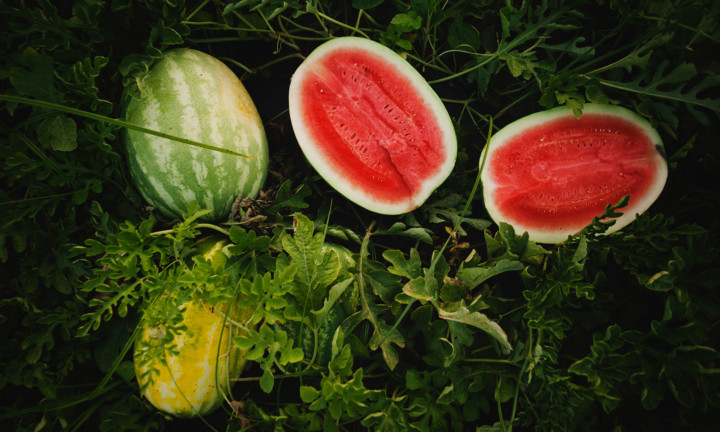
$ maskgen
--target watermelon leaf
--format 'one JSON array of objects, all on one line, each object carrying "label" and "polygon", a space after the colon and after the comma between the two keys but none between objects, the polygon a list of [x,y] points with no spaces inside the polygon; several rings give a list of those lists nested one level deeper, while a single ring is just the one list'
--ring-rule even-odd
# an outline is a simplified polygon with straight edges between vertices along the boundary
[{"label": "watermelon leaf", "polygon": [[403,253],[398,250],[391,250],[383,252],[383,257],[392,264],[388,269],[389,272],[409,279],[414,279],[423,276],[422,273],[421,262],[419,254],[416,249],[412,249],[409,255],[409,259],[406,260]]},{"label": "watermelon leaf", "polygon": [[[401,348],[405,346],[405,339],[396,327],[389,326],[381,316],[382,307],[375,303],[377,297],[373,291],[373,287],[384,292],[390,288],[388,282],[393,280],[383,275],[392,276],[388,271],[377,270],[373,271],[373,266],[366,262],[368,244],[371,232],[369,229],[363,239],[360,254],[360,259],[358,265],[358,287],[360,311],[348,317],[343,323],[342,328],[345,333],[349,333],[364,320],[370,321],[374,329],[368,345],[371,350],[381,349],[386,364],[391,370],[395,368],[400,360],[393,344]],[[386,297],[388,302],[392,302],[392,298]]]},{"label": "watermelon leaf", "polygon": [[461,280],[465,289],[467,290],[471,290],[478,286],[493,276],[509,271],[519,271],[523,270],[525,266],[522,262],[510,259],[501,259],[491,263],[487,266],[468,267],[462,266],[458,273],[457,278]]},{"label": "watermelon leaf", "polygon": [[415,11],[412,10],[406,13],[399,13],[393,16],[386,30],[380,35],[380,41],[387,46],[391,48],[399,48],[405,51],[412,51],[412,44],[410,40],[410,36],[419,29],[422,23],[422,17],[418,15]]},{"label": "watermelon leaf", "polygon": [[419,277],[409,281],[408,283],[403,286],[403,292],[409,296],[420,301],[422,303],[436,301],[438,296],[438,283],[436,279],[432,278]]},{"label": "watermelon leaf", "polygon": [[[10,1],[0,2],[4,89],[0,95],[0,179],[0,252],[2,359],[0,391],[13,399],[0,409],[0,421],[8,430],[49,429],[126,431],[184,429],[201,423],[213,430],[513,431],[634,430],[703,430],[714,424],[720,401],[718,333],[720,280],[718,238],[718,80],[716,47],[720,34],[718,2],[548,0],[528,1],[238,0],[225,1],[145,0]],[[375,216],[329,194],[298,153],[288,115],[287,85],[295,68],[318,44],[343,36],[357,36],[389,45],[429,83],[447,110],[459,145],[455,169],[428,202],[406,214]],[[589,103],[626,107],[648,119],[662,136],[671,174],[659,200],[617,233],[604,234],[621,213],[632,213],[618,197],[585,230],[557,244],[537,243],[513,226],[495,225],[472,188],[483,146],[506,122],[560,104],[586,114]],[[269,129],[272,173],[256,199],[242,196],[221,225],[200,222],[211,206],[188,202],[173,221],[149,208],[130,181],[120,139],[135,125],[123,124],[123,99],[140,95],[136,81],[178,45],[213,54],[235,66]],[[235,385],[218,413],[195,420],[159,414],[137,391],[147,389],[179,347],[175,337],[188,334],[181,313],[192,299],[215,304],[234,298],[248,314],[226,321],[237,346],[247,347],[250,360],[241,376],[226,376]],[[224,239],[222,271],[198,251],[205,237]],[[322,252],[330,237],[352,250],[348,255]],[[152,342],[139,342],[139,325],[151,325]],[[137,341],[134,366],[130,350]]]},{"label": "watermelon leaf", "polygon": [[666,73],[669,62],[664,60],[655,68],[652,75],[642,74],[633,80],[624,82],[597,78],[598,82],[602,85],[619,90],[631,92],[646,96],[700,106],[720,113],[720,98],[706,97],[701,97],[700,93],[713,89],[720,88],[720,75],[710,75],[705,77],[699,82],[687,88],[687,84],[698,74],[695,65],[688,63],[679,64]]},{"label": "watermelon leaf", "polygon": [[495,322],[491,320],[485,315],[477,311],[471,312],[468,308],[464,306],[454,311],[450,312],[442,310],[439,313],[439,317],[446,320],[458,322],[476,327],[482,330],[499,342],[504,353],[510,353],[512,349],[505,331]]},{"label": "watermelon leaf", "polygon": [[375,235],[401,235],[416,239],[417,240],[427,244],[432,244],[432,240],[428,229],[423,227],[408,227],[404,222],[395,222],[391,227],[385,230],[376,232]]},{"label": "watermelon leaf", "polygon": [[322,320],[325,316],[326,317],[330,310],[351,285],[354,280],[354,277],[349,277],[333,285],[330,289],[327,297],[324,301],[324,303],[321,309],[312,311],[317,317],[318,320]]},{"label": "watermelon leaf", "polygon": [[71,151],[77,148],[77,128],[74,120],[63,115],[58,115],[44,120],[38,127],[38,131],[39,139],[54,150],[61,151]]}]

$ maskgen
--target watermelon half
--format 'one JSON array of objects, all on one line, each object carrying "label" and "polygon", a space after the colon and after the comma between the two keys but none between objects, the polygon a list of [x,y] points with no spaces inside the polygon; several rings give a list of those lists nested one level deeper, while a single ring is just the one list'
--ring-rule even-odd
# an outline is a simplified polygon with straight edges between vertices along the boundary
[{"label": "watermelon half", "polygon": [[485,165],[481,174],[485,206],[493,221],[509,223],[519,233],[528,232],[530,239],[543,243],[559,243],[580,231],[591,222],[595,216],[601,216],[608,204],[616,204],[625,196],[630,195],[628,206],[620,210],[623,214],[607,232],[614,232],[626,226],[647,209],[659,197],[667,178],[667,166],[660,136],[644,118],[624,108],[610,105],[586,104],[581,117],[577,118],[569,108],[562,107],[529,115],[506,126],[493,135],[481,158],[486,157]]},{"label": "watermelon half", "polygon": [[227,219],[234,201],[238,196],[254,198],[264,183],[268,168],[268,148],[264,128],[252,99],[239,79],[226,65],[212,56],[196,50],[182,48],[165,52],[162,59],[137,81],[141,97],[131,97],[125,108],[125,117],[129,122],[164,133],[232,151],[253,158],[246,158],[167,139],[129,129],[125,137],[130,174],[138,190],[149,203],[167,216],[180,218],[192,202],[198,202],[201,208],[213,210],[205,219],[219,221]]},{"label": "watermelon half", "polygon": [[446,109],[436,93],[415,69],[394,51],[376,42],[356,37],[341,37],[329,41],[316,48],[297,69],[292,78],[289,91],[289,109],[292,125],[299,145],[312,166],[329,184],[353,202],[374,212],[385,214],[402,214],[419,207],[448,176],[454,167],[457,145],[452,122]]}]

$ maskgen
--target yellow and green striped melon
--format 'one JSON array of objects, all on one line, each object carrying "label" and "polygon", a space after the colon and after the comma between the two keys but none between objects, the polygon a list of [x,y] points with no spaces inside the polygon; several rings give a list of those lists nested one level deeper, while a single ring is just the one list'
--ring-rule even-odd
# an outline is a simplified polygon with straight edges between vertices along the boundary
[{"label": "yellow and green striped melon", "polygon": [[147,73],[137,79],[140,97],[130,97],[125,107],[125,117],[128,122],[160,132],[228,150],[252,157],[246,158],[180,142],[135,130],[128,130],[125,139],[130,174],[138,190],[147,201],[165,215],[172,217],[181,217],[191,203],[197,201],[201,208],[213,210],[205,219],[216,221],[227,219],[234,201],[238,196],[255,197],[267,177],[268,159],[267,141],[263,125],[253,101],[240,80],[224,63],[209,55],[193,49],[182,48],[168,51]]},{"label": "yellow and green striped melon", "polygon": [[[217,409],[227,397],[234,378],[239,377],[245,362],[245,352],[234,346],[232,339],[240,330],[230,322],[247,319],[247,313],[225,302],[212,306],[202,301],[198,295],[194,295],[182,304],[182,323],[186,329],[173,337],[172,344],[166,344],[165,337],[167,329],[165,325],[151,325],[148,319],[142,322],[140,332],[135,342],[134,359],[135,372],[144,397],[159,410],[180,417],[203,416]],[[219,271],[224,267],[225,257],[222,252],[223,241],[212,243],[203,255]],[[177,292],[165,292],[144,315],[148,317],[155,313],[157,308],[165,308],[172,303]],[[159,350],[163,350],[166,364],[160,359]]]}]

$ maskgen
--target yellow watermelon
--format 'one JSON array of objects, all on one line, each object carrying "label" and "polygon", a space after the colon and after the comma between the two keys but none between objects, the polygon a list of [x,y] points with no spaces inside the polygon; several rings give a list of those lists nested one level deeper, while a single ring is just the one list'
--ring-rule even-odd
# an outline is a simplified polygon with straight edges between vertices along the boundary
[{"label": "yellow watermelon", "polygon": [[[232,345],[232,337],[238,334],[238,327],[230,324],[230,320],[243,319],[243,313],[226,302],[211,306],[200,299],[197,290],[185,301],[181,301],[182,323],[187,329],[173,336],[171,344],[167,344],[166,335],[167,329],[165,325],[150,326],[145,319],[135,344],[134,361],[136,375],[144,397],[159,410],[180,417],[202,416],[218,408],[227,397],[233,379],[239,376],[244,365],[245,353]],[[223,242],[215,242],[204,255],[218,271],[224,266],[225,258],[222,252]],[[162,295],[144,315],[154,314],[152,309],[164,307],[178,301],[177,293],[169,292]],[[164,352],[167,363],[163,363],[159,354]]]}]

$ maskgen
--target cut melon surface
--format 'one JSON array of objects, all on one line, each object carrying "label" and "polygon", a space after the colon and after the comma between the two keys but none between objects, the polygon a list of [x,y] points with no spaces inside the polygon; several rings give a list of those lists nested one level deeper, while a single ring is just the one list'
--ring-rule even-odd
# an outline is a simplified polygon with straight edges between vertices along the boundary
[{"label": "cut melon surface", "polygon": [[561,107],[523,117],[506,126],[493,135],[481,158],[486,158],[481,177],[486,208],[493,221],[510,223],[518,233],[528,232],[530,239],[543,243],[559,243],[580,231],[591,222],[595,216],[601,216],[608,204],[616,204],[625,196],[630,195],[629,205],[620,210],[623,214],[607,232],[614,232],[626,226],[647,210],[659,196],[665,184],[668,172],[661,138],[646,120],[630,110],[612,105],[586,104],[581,117],[577,118],[569,108]]},{"label": "cut melon surface", "polygon": [[356,37],[343,37],[331,40],[316,48],[294,73],[289,89],[289,105],[291,121],[298,143],[311,165],[330,185],[352,201],[374,212],[386,214],[406,213],[420,206],[448,176],[454,167],[457,147],[453,124],[441,100],[420,74],[399,55],[379,43]]}]

